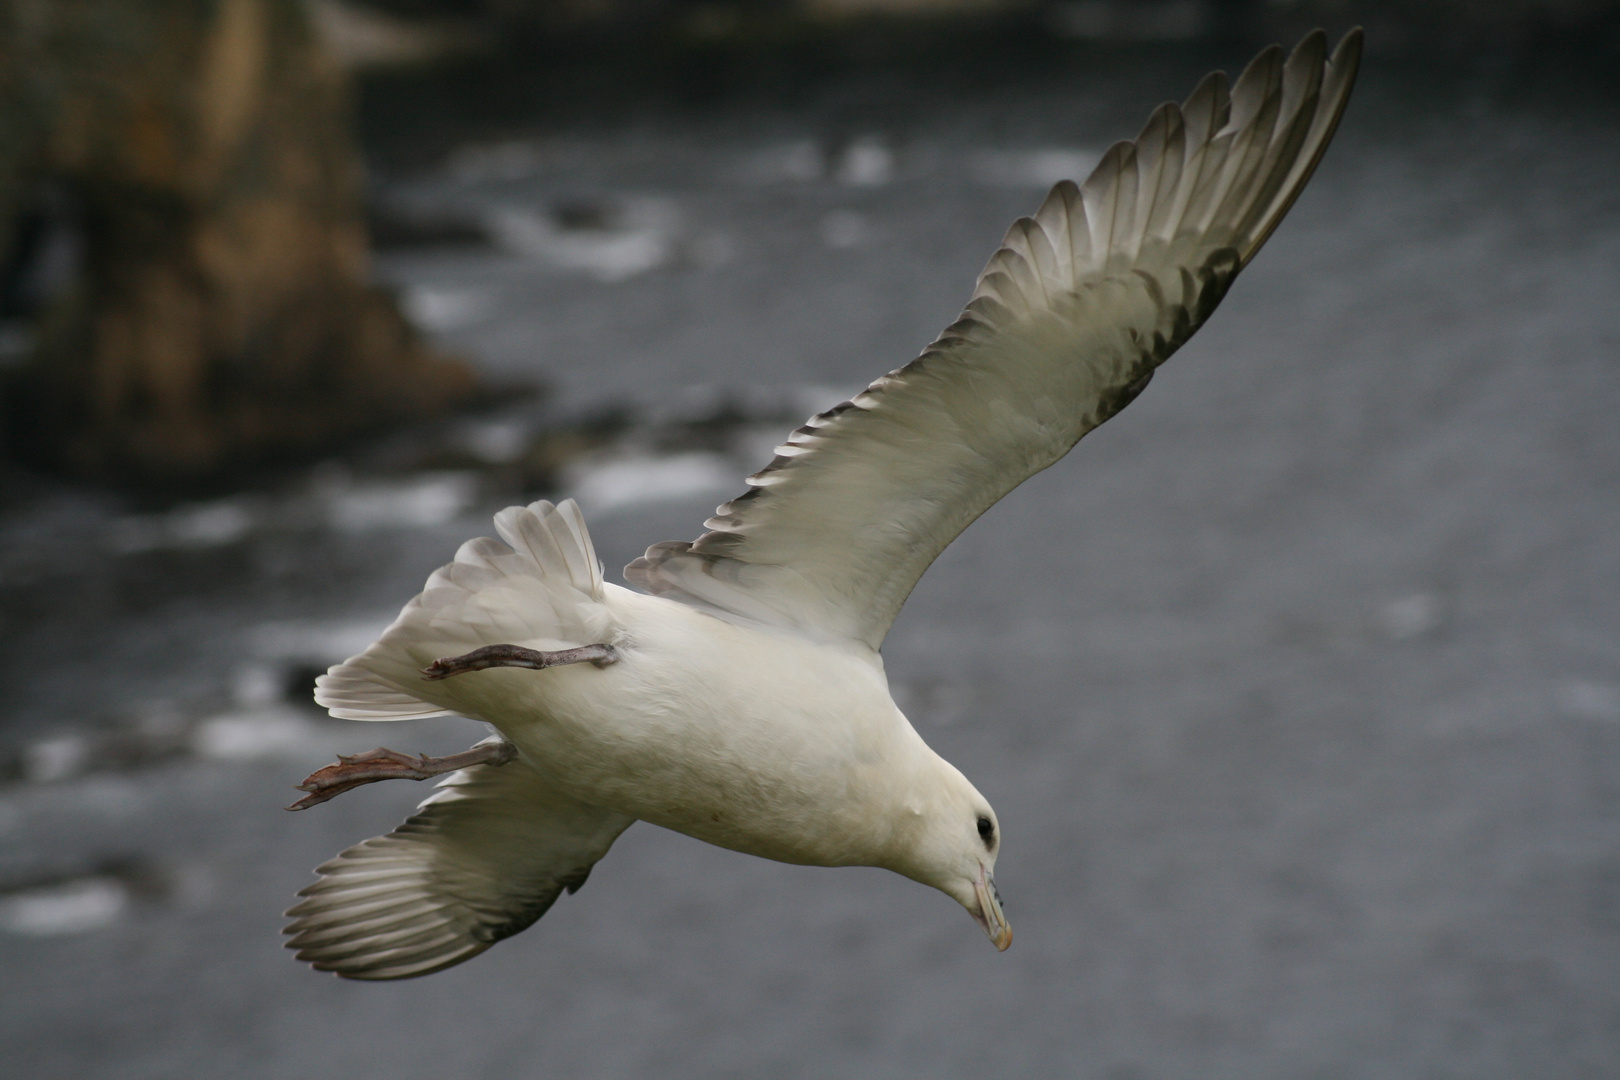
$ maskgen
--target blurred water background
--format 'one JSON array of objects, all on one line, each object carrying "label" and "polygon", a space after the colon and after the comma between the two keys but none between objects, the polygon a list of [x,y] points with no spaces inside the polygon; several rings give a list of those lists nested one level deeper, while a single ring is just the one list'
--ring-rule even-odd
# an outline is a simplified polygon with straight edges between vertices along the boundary
[{"label": "blurred water background", "polygon": [[[1603,5],[1496,5],[1503,18],[1402,17],[1399,6],[1054,4],[1009,16],[779,26],[750,7],[681,8],[685,36],[538,32],[361,77],[358,115],[377,277],[434,347],[470,361],[487,390],[473,407],[197,493],[158,493],[13,468],[0,514],[0,966],[0,1039],[15,1077],[1086,1077],[1100,1080],[1597,1078],[1620,1074],[1620,173],[1620,32]],[[425,790],[387,783],[291,816],[292,784],[340,750],[457,751],[480,732],[457,720],[367,727],[324,719],[308,699],[312,674],[364,647],[427,576],[504,504],[575,495],[611,573],[656,540],[688,538],[792,426],[911,357],[954,316],[1007,225],[1203,75],[1318,22],[1371,27],[1360,86],[1316,180],[1218,314],[1132,407],[969,529],[923,580],[884,647],[897,698],[923,734],[997,805],[1007,839],[998,872],[1018,940],[1001,956],[946,898],[880,871],[802,869],[742,857],[642,824],[535,928],[456,969],[406,984],[351,984],[307,971],[279,946],[279,914],[319,861],[400,821]]]}]

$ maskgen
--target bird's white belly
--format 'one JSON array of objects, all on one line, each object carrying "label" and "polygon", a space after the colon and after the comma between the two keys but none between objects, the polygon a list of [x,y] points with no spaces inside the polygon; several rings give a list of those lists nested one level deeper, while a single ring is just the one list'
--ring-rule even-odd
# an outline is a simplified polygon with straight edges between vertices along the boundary
[{"label": "bird's white belly", "polygon": [[920,741],[891,701],[880,661],[872,655],[733,625],[669,601],[614,589],[620,661],[603,669],[584,664],[538,671],[503,669],[474,673],[504,700],[478,712],[517,745],[527,761],[554,779],[568,794],[736,850],[789,862],[833,864],[861,861],[860,852],[881,850],[887,840],[888,815],[871,813],[874,802],[888,802],[894,784],[885,767],[906,743]]}]

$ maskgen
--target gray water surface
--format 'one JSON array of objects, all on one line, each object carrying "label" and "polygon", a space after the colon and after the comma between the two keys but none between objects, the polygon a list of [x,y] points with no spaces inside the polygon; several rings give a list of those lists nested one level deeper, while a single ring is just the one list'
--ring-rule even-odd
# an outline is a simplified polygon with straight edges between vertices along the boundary
[{"label": "gray water surface", "polygon": [[[452,435],[498,460],[503,437],[613,408],[632,423],[546,490],[510,491],[472,458],[383,475],[336,465],[263,492],[171,513],[66,488],[43,489],[0,521],[5,731],[21,772],[0,790],[0,1039],[14,1075],[33,1077],[1079,1077],[1133,1080],[1593,1078],[1620,1074],[1620,203],[1620,99],[1549,63],[1524,82],[1499,64],[1436,70],[1373,59],[1319,176],[1213,320],[1126,412],[970,528],[921,582],[884,648],[897,696],[922,733],[996,804],[1006,838],[998,874],[1017,940],[1000,956],[951,900],[888,873],[777,866],[640,824],[536,927],[454,970],[399,985],[350,984],[308,971],[279,946],[279,914],[319,861],[400,821],[424,790],[383,784],[291,816],[291,785],[339,749],[457,750],[480,733],[466,722],[341,725],[302,705],[309,672],[360,647],[507,500],[578,492],[609,571],[657,540],[691,537],[726,489],[713,475],[761,465],[786,412],[828,405],[908,359],[951,319],[1011,218],[1036,207],[1054,162],[1085,162],[1203,74],[1185,53],[1151,54],[1127,88],[1081,69],[1049,83],[1016,78],[934,106],[765,109],[487,140],[382,186],[394,209],[473,222],[490,244],[393,250],[378,265],[419,319],[497,380],[551,389]],[[646,433],[735,404],[719,442],[674,450]],[[687,453],[651,490],[601,471],[618,460],[664,462]]]}]

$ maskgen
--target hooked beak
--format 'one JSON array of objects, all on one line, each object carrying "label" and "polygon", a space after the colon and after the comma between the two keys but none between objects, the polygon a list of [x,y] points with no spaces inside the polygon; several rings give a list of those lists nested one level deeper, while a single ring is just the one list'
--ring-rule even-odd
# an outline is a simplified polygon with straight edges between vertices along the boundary
[{"label": "hooked beak", "polygon": [[1012,930],[1003,913],[999,893],[989,872],[981,868],[980,879],[973,884],[979,910],[972,915],[985,931],[991,941],[999,951],[1005,951],[1012,941]]}]

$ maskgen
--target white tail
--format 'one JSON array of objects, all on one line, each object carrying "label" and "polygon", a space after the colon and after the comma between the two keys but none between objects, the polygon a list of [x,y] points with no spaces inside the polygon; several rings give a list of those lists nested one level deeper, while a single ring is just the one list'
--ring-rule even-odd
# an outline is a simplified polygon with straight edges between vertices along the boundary
[{"label": "white tail", "polygon": [[337,718],[359,720],[401,720],[448,714],[458,710],[427,699],[444,685],[424,682],[420,670],[439,657],[463,654],[486,645],[507,643],[554,651],[602,640],[606,631],[602,572],[578,506],[569,499],[557,506],[545,501],[503,510],[494,520],[503,543],[486,537],[469,541],[459,549],[453,562],[432,573],[422,593],[409,602],[383,635],[363,653],[331,668],[316,680],[315,700]]}]

